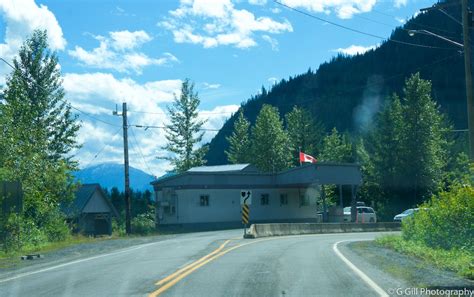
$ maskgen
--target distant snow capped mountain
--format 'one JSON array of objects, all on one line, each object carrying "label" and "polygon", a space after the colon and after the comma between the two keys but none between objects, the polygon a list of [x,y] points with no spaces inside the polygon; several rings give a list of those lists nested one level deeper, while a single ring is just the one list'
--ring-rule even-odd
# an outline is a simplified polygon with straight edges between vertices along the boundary
[{"label": "distant snow capped mountain", "polygon": [[[117,187],[122,192],[124,188],[124,164],[106,163],[97,165],[91,166],[80,170],[74,174],[77,180],[83,183],[99,183],[104,188],[108,188],[109,190],[113,187]],[[133,190],[138,190],[142,191],[147,190],[152,190],[150,183],[154,180],[153,176],[143,171],[133,167],[130,167],[130,185]]]}]

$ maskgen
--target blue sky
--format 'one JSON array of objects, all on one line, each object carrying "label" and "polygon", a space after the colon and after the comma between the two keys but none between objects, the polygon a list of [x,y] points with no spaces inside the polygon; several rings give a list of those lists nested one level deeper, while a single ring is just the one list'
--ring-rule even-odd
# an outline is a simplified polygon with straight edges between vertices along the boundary
[{"label": "blue sky", "polygon": [[[167,123],[166,106],[179,91],[181,80],[188,77],[194,82],[201,99],[200,116],[207,121],[205,128],[219,129],[239,104],[258,92],[262,86],[270,87],[275,81],[305,72],[308,68],[317,69],[318,65],[340,52],[351,55],[377,46],[382,40],[348,31],[311,18],[268,0],[171,0],[83,1],[61,0],[48,1],[18,0],[0,0],[0,57],[11,61],[25,37],[38,28],[48,29],[51,48],[58,53],[68,100],[76,107],[110,124],[106,124],[79,113],[82,124],[79,140],[83,147],[74,152],[82,167],[105,162],[122,163],[121,118],[110,115],[115,106],[125,101],[129,104],[130,123],[140,125],[162,125]],[[388,37],[393,29],[415,14],[421,8],[430,6],[435,2],[422,0],[280,0],[284,4],[346,26],[380,36]],[[170,168],[166,161],[155,159],[165,154],[160,147],[165,143],[163,130],[132,128],[130,158],[131,165],[158,176]],[[6,65],[0,65],[0,86],[10,71]],[[205,140],[210,141],[216,132],[206,132]]]}]

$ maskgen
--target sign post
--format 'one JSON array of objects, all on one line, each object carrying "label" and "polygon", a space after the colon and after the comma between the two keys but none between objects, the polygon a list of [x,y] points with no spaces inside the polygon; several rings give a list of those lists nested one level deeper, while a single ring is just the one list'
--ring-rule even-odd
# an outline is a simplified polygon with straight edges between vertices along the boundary
[{"label": "sign post", "polygon": [[244,226],[244,238],[247,234],[246,233],[247,224],[249,223],[249,214],[250,208],[249,210],[249,205],[251,205],[252,199],[252,192],[249,190],[241,190],[241,194],[240,199],[241,199],[242,211],[241,210],[242,216],[242,222]]}]

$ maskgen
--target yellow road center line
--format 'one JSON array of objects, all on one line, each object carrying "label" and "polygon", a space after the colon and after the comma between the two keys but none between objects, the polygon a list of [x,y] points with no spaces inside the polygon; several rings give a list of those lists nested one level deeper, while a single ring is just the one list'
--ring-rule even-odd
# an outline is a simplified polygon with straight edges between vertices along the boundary
[{"label": "yellow road center line", "polygon": [[265,239],[259,240],[241,244],[230,248],[217,254],[210,258],[196,265],[195,265],[183,273],[178,275],[177,277],[172,280],[168,282],[157,290],[149,294],[148,297],[156,297],[158,296],[172,287],[182,279],[196,270],[214,260],[218,258],[235,249],[248,245],[257,243],[263,241],[274,240],[279,238],[267,238]]},{"label": "yellow road center line", "polygon": [[162,285],[170,280],[176,276],[189,269],[193,266],[198,264],[204,261],[210,257],[221,251],[230,241],[231,240],[226,240],[224,243],[215,250],[207,255],[192,263],[180,269],[156,283],[158,286]]},{"label": "yellow road center line", "polygon": [[[148,297],[156,297],[158,296],[172,287],[182,279],[201,267],[218,258],[235,249],[248,245],[258,243],[264,241],[284,239],[295,238],[309,237],[330,236],[339,236],[342,234],[308,234],[304,235],[299,235],[281,236],[262,239],[249,242],[238,245],[230,248],[217,254],[210,258],[211,254],[215,254],[219,251],[214,251],[214,252],[187,266],[188,270],[181,274],[175,273],[172,275],[177,275],[177,277],[168,282],[164,285],[155,291],[149,294]],[[240,239],[242,237],[237,237],[224,242],[223,247],[228,241],[236,239]],[[179,271],[185,270],[184,268]],[[208,259],[202,259],[206,257]],[[196,262],[200,261],[200,263]]]}]

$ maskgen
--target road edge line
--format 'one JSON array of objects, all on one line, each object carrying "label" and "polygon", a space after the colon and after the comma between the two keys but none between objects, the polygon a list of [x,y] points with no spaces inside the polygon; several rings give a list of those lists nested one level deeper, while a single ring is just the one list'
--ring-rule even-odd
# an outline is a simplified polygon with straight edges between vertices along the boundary
[{"label": "road edge line", "polygon": [[338,257],[350,268],[372,289],[380,295],[378,296],[385,297],[389,297],[389,295],[368,276],[358,268],[339,251],[338,246],[340,243],[345,242],[349,242],[360,241],[358,240],[344,240],[336,242],[333,246],[333,250]]},{"label": "road edge line", "polygon": [[148,243],[134,246],[119,250],[114,252],[102,254],[95,256],[90,257],[71,261],[53,266],[47,267],[41,269],[23,273],[18,274],[14,276],[9,277],[2,279],[0,279],[0,283],[5,283],[17,279],[49,271],[68,266],[97,259],[120,254],[125,253],[139,249],[152,245],[159,244],[165,241],[158,241],[156,242]]}]

